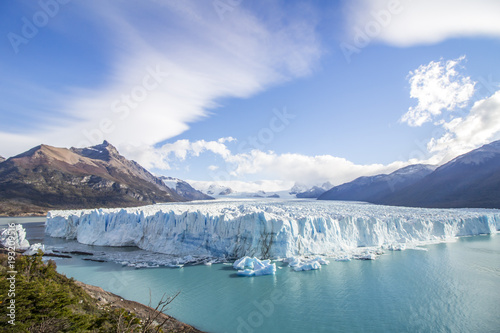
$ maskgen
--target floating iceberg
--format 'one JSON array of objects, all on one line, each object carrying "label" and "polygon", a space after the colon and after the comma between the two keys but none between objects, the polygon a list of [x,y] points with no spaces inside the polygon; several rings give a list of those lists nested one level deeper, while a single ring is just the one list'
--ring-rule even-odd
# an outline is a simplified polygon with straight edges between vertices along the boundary
[{"label": "floating iceberg", "polygon": [[297,271],[302,271],[317,270],[321,268],[321,264],[320,264],[316,261],[309,261],[311,262],[306,262],[301,264],[301,265],[294,267],[294,270]]},{"label": "floating iceberg", "polygon": [[243,276],[253,276],[270,275],[274,275],[276,271],[276,266],[273,262],[271,265],[271,260],[262,260],[262,261],[255,257],[251,258],[246,256],[238,260],[233,264],[233,268],[238,270],[238,275]]},{"label": "floating iceberg", "polygon": [[220,201],[158,204],[150,206],[122,209],[106,209],[63,211],[52,211],[47,214],[46,233],[53,237],[62,237],[90,245],[117,246],[136,246],[142,249],[172,256],[180,260],[177,264],[183,264],[186,258],[199,258],[200,263],[213,259],[222,261],[245,257],[268,258],[275,259],[296,256],[309,257],[320,255],[337,258],[339,254],[352,258],[360,258],[367,249],[376,256],[380,248],[415,248],[416,246],[452,240],[459,236],[497,233],[500,228],[500,211],[492,209],[424,209],[329,201],[308,201],[294,200],[248,201]]},{"label": "floating iceberg", "polygon": [[378,255],[372,252],[367,252],[359,255],[355,256],[356,259],[363,260],[376,260]]},{"label": "floating iceberg", "polygon": [[30,246],[29,242],[26,238],[26,232],[24,228],[21,224],[16,224],[3,229],[0,234],[0,243],[3,247],[8,248],[10,247],[16,250],[24,250],[29,248]]},{"label": "floating iceberg", "polygon": [[395,251],[401,251],[406,250],[406,245],[404,244],[392,244],[388,246],[388,250]]},{"label": "floating iceberg", "polygon": [[316,270],[320,269],[322,265],[328,265],[329,263],[330,262],[320,257],[317,257],[313,259],[306,259],[298,257],[290,257],[285,260],[286,263],[287,261],[290,267],[291,267],[296,271],[301,271]]}]

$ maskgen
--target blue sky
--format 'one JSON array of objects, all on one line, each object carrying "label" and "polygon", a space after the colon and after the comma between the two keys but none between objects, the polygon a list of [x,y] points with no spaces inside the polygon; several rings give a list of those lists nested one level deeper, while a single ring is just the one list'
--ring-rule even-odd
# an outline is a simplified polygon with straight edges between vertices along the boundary
[{"label": "blue sky", "polygon": [[296,182],[312,185],[328,181],[339,184],[359,176],[390,172],[411,163],[441,164],[467,151],[500,138],[500,69],[498,65],[500,50],[500,3],[496,1],[409,1],[248,1],[244,0],[178,1],[157,0],[121,1],[40,0],[36,1],[7,1],[0,3],[0,98],[0,155],[10,157],[41,143],[64,147],[94,145],[106,138],[127,157],[136,160],[155,173],[191,180],[231,184],[236,189],[286,189]]}]

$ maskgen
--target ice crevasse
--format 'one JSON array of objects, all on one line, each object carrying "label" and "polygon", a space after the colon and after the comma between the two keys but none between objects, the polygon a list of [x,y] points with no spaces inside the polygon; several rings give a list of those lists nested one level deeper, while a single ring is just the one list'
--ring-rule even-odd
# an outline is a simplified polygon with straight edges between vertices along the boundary
[{"label": "ice crevasse", "polygon": [[234,259],[247,256],[264,259],[286,258],[294,256],[327,255],[337,253],[348,253],[368,247],[378,248],[405,247],[447,241],[459,236],[497,233],[500,228],[500,211],[481,209],[429,209],[382,206],[361,203],[304,201],[231,201],[160,204],[136,208],[63,211],[52,211],[47,214],[46,233],[51,236],[72,239],[84,244],[110,246],[136,246],[146,250],[178,256],[192,256]]}]

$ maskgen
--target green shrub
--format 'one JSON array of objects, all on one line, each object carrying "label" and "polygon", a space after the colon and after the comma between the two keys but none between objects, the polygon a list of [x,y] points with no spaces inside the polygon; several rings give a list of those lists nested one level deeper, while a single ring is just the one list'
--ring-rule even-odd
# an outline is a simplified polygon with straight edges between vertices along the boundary
[{"label": "green shrub", "polygon": [[[65,276],[57,273],[55,261],[49,260],[46,264],[42,260],[42,253],[32,256],[17,256],[15,262],[16,271],[15,278],[15,297],[9,297],[9,291],[10,281],[6,278],[11,276],[8,264],[8,257],[4,254],[0,254],[0,324],[3,332],[137,332],[141,331],[140,321],[134,314],[130,314],[123,310],[105,308],[101,309],[97,307],[94,300],[80,287],[75,284],[73,279],[69,279]],[[15,326],[9,323],[8,311],[7,307],[11,299],[15,299]]]}]

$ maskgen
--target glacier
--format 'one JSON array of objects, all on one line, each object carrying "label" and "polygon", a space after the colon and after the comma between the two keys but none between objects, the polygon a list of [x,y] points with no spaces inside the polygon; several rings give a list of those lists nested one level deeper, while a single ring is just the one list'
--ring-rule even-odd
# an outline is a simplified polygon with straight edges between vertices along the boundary
[{"label": "glacier", "polygon": [[350,258],[373,259],[385,249],[397,249],[414,248],[426,244],[450,241],[460,236],[498,233],[500,229],[500,210],[488,209],[430,209],[384,206],[351,202],[298,200],[235,200],[231,201],[202,201],[186,203],[168,203],[134,208],[50,211],[46,220],[46,235],[76,240],[82,244],[109,246],[135,246],[145,250],[175,256],[178,264],[199,260],[233,260],[247,256],[263,259],[282,259],[297,256],[305,257],[324,256],[346,260]]}]

